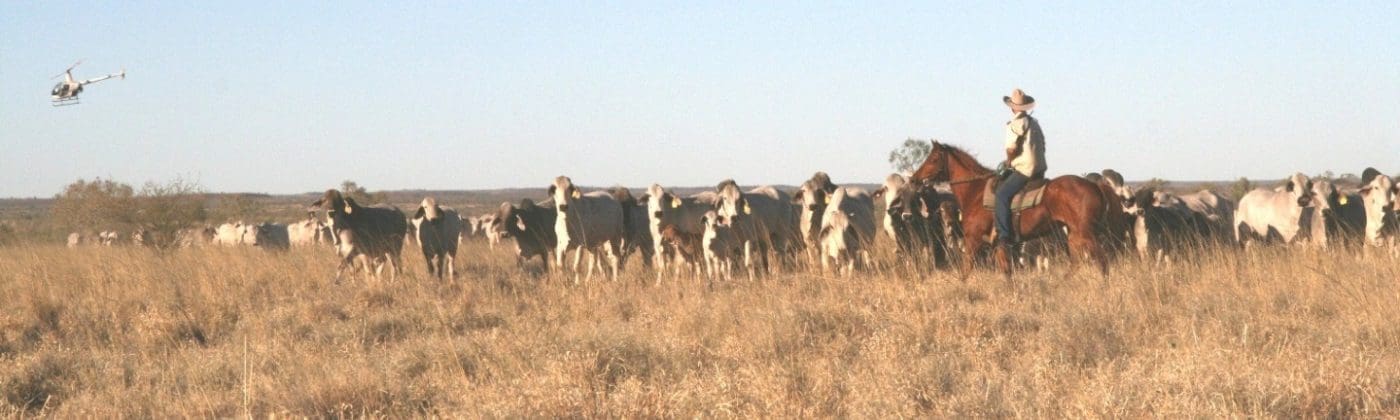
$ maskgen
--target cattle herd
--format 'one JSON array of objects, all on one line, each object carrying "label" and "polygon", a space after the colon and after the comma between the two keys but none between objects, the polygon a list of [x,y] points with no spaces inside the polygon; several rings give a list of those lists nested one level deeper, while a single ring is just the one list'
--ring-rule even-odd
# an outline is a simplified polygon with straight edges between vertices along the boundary
[{"label": "cattle herd", "polygon": [[[874,265],[870,252],[882,230],[903,264],[940,269],[964,249],[958,204],[946,185],[920,185],[899,174],[890,174],[875,191],[837,184],[819,171],[790,194],[768,185],[745,190],[732,180],[721,181],[714,190],[683,196],[654,183],[638,198],[625,188],[585,192],[567,176],[555,177],[542,201],[505,202],[491,213],[469,217],[426,197],[410,216],[389,205],[363,206],[331,189],[311,205],[312,216],[294,223],[228,224],[181,230],[176,237],[179,246],[221,245],[284,249],[296,246],[332,246],[339,257],[336,281],[348,271],[361,270],[366,276],[397,275],[402,269],[401,250],[406,245],[420,247],[430,276],[454,278],[459,243],[483,237],[493,249],[504,240],[514,240],[517,263],[523,268],[537,257],[545,272],[553,267],[572,275],[575,282],[592,278],[595,269],[615,280],[631,255],[639,253],[659,281],[668,275],[727,280],[738,274],[753,279],[780,267],[807,265],[842,276]],[[1209,190],[1184,195],[1149,187],[1134,189],[1113,169],[1085,175],[1122,207],[1111,211],[1103,243],[1152,261],[1168,261],[1188,247],[1216,244],[1246,247],[1264,243],[1385,249],[1389,259],[1400,256],[1399,189],[1393,178],[1367,167],[1355,188],[1342,189],[1325,179],[1312,179],[1300,173],[1292,175],[1280,187],[1249,190],[1238,202]],[[1042,269],[1055,252],[1063,252],[1062,234],[1022,244],[1021,263]],[[117,231],[68,235],[69,248],[87,244],[150,243],[149,233],[138,229],[126,240]]]}]

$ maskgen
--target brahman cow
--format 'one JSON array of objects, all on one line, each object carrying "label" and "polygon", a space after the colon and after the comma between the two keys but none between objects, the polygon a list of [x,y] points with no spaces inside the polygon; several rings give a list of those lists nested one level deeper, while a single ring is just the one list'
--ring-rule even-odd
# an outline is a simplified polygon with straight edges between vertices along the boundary
[{"label": "brahman cow", "polygon": [[251,236],[249,245],[264,249],[284,250],[290,247],[289,233],[288,226],[284,224],[270,222],[266,222],[261,224],[247,226],[247,232],[251,233]]},{"label": "brahman cow", "polygon": [[957,219],[957,202],[950,192],[942,192],[935,189],[912,185],[902,174],[890,174],[883,184],[872,193],[873,197],[883,201],[885,215],[882,222],[883,231],[896,245],[896,253],[902,255],[902,259],[911,264],[920,264],[932,260],[937,267],[945,266],[951,257],[948,244],[954,243],[952,236],[961,230]]},{"label": "brahman cow", "polygon": [[[400,210],[391,206],[381,206],[365,207],[358,204],[351,198],[343,197],[338,190],[328,189],[322,198],[310,204],[325,211],[336,242],[337,253],[340,258],[335,279],[338,284],[347,266],[352,268],[356,260],[365,271],[368,278],[371,267],[378,263],[389,264],[391,280],[396,278],[402,266],[401,253],[408,222]],[[376,275],[382,274],[383,266],[379,264]]]},{"label": "brahman cow", "polygon": [[[702,215],[701,221],[704,227],[701,246],[703,250],[705,270],[711,282],[716,279],[722,279],[726,281],[732,281],[732,274],[736,257],[736,250],[743,246],[731,225],[726,223],[726,218],[714,210],[710,210]],[[668,230],[675,227],[668,225]]]},{"label": "brahman cow", "polygon": [[686,197],[680,197],[666,190],[658,184],[652,184],[641,198],[646,204],[648,227],[653,239],[653,255],[658,283],[668,267],[672,267],[675,276],[680,276],[681,270],[689,266],[693,272],[698,273],[703,270],[703,255],[679,252],[667,241],[662,241],[662,233],[669,225],[674,227],[673,235],[686,242],[699,242],[704,232],[703,216],[706,212],[714,209],[719,197],[713,192],[707,191]]},{"label": "brahman cow", "polygon": [[1211,233],[1211,222],[1206,215],[1195,212],[1174,196],[1153,187],[1145,187],[1135,192],[1132,201],[1128,206],[1133,212],[1134,222],[1132,234],[1139,257],[1164,261],[1179,248],[1203,245]]},{"label": "brahman cow", "polygon": [[488,224],[483,228],[496,232],[498,237],[515,239],[516,244],[517,266],[522,267],[529,259],[539,256],[545,271],[549,271],[551,255],[557,248],[557,239],[555,228],[557,212],[551,202],[538,205],[530,199],[523,199],[518,207],[508,203],[501,203],[497,214],[482,218]]},{"label": "brahman cow", "polygon": [[803,182],[792,196],[792,203],[798,207],[798,224],[802,242],[802,247],[807,250],[810,263],[816,263],[816,258],[820,253],[819,235],[822,228],[822,218],[831,194],[838,188],[825,172],[816,172],[810,179]]},{"label": "brahman cow", "polygon": [[1326,203],[1326,196],[1317,197],[1314,188],[1314,183],[1300,172],[1291,176],[1283,187],[1273,189],[1259,188],[1249,192],[1240,199],[1233,218],[1233,231],[1236,242],[1244,245],[1257,241],[1278,241],[1290,244],[1310,241],[1312,235],[1321,235],[1325,244],[1325,224],[1321,224],[1322,213],[1317,209]]},{"label": "brahman cow", "polygon": [[187,228],[177,231],[176,236],[176,245],[181,248],[189,248],[206,245],[214,243],[217,233],[216,228],[206,225],[203,226]]},{"label": "brahman cow", "polygon": [[333,242],[329,227],[319,218],[313,216],[301,221],[290,224],[287,226],[290,245],[295,247],[325,245],[331,245]]},{"label": "brahman cow", "polygon": [[873,202],[869,194],[860,189],[848,187],[839,187],[827,197],[818,239],[821,253],[821,261],[823,272],[835,271],[849,276],[859,264],[867,267],[871,261],[868,248],[875,238],[876,227]]},{"label": "brahman cow", "polygon": [[766,186],[757,187],[747,192],[742,192],[735,181],[728,179],[718,184],[716,190],[719,199],[715,207],[721,224],[732,228],[736,239],[743,247],[742,253],[745,267],[751,280],[755,278],[757,269],[767,274],[770,267],[769,252],[785,255],[797,238],[796,225],[793,219],[795,215],[788,196],[772,187]]},{"label": "brahman cow", "polygon": [[1345,245],[1356,245],[1383,246],[1387,244],[1394,228],[1388,227],[1395,223],[1395,216],[1390,210],[1394,205],[1396,190],[1393,180],[1372,168],[1367,168],[1362,176],[1362,181],[1357,191],[1346,193],[1338,192],[1330,202],[1336,216],[1328,221],[1328,232],[1330,240]]},{"label": "brahman cow", "polygon": [[461,218],[454,208],[439,206],[433,197],[426,197],[421,202],[410,221],[417,236],[417,242],[427,265],[428,273],[441,279],[445,276],[449,280],[455,280],[455,259],[462,229]]},{"label": "brahman cow", "polygon": [[621,204],[623,209],[625,234],[622,242],[620,258],[624,267],[629,256],[637,252],[641,252],[644,266],[649,267],[653,264],[655,248],[653,237],[649,229],[649,220],[646,200],[635,199],[627,188],[621,187],[616,187],[608,192]]},{"label": "brahman cow", "polygon": [[590,254],[586,278],[590,280],[595,266],[601,266],[604,259],[607,263],[606,269],[613,280],[617,279],[622,269],[621,262],[622,243],[626,236],[625,212],[620,202],[607,191],[584,193],[566,176],[558,176],[547,189],[558,210],[555,227],[558,242],[556,249],[556,265],[563,267],[567,251],[576,250],[574,262],[570,269],[575,275],[575,283],[579,282],[578,267],[585,251]]}]

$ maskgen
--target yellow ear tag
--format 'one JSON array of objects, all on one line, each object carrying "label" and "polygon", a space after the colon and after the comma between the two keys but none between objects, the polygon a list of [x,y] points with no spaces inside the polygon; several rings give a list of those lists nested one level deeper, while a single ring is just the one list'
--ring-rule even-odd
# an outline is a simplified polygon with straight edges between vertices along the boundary
[{"label": "yellow ear tag", "polygon": [[681,206],[681,202],[682,201],[677,198],[673,197],[673,198],[670,203],[672,208],[678,208]]},{"label": "yellow ear tag", "polygon": [[746,202],[743,208],[743,213],[746,214],[751,214],[751,209],[748,203]]},{"label": "yellow ear tag", "polygon": [[1344,205],[1346,205],[1348,202],[1348,197],[1346,196],[1341,196],[1339,199],[1339,204]]},{"label": "yellow ear tag", "polygon": [[344,211],[347,215],[348,214],[352,213],[352,207],[347,204],[344,209]]},{"label": "yellow ear tag", "polygon": [[830,200],[830,196],[828,195],[823,195],[823,204],[829,204]]},{"label": "yellow ear tag", "polygon": [[572,197],[576,199],[579,198],[580,198],[581,194],[578,189],[574,189],[573,194],[572,192]]}]

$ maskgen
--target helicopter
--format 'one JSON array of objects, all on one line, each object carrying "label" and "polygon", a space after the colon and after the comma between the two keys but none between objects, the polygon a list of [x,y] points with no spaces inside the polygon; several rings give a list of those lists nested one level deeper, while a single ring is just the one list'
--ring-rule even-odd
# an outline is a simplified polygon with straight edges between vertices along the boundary
[{"label": "helicopter", "polygon": [[73,78],[71,71],[83,61],[79,60],[63,72],[52,77],[51,79],[55,79],[61,76],[65,76],[65,80],[56,84],[51,91],[52,105],[56,107],[79,104],[78,99],[78,95],[82,92],[85,85],[98,82],[116,77],[119,77],[124,80],[126,73],[124,67],[120,73],[107,75],[83,81],[78,81]]}]

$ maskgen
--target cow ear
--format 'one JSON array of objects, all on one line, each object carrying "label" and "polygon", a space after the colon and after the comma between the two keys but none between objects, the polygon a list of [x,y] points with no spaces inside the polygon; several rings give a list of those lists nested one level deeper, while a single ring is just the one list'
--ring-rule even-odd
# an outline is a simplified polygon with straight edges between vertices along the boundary
[{"label": "cow ear", "polygon": [[581,195],[580,190],[576,187],[572,187],[571,190],[571,196],[575,199],[577,199],[581,197]]},{"label": "cow ear", "polygon": [[921,210],[920,208],[920,213],[922,217],[927,218],[931,217],[928,202],[924,198],[920,197],[919,199]]},{"label": "cow ear", "polygon": [[742,210],[743,214],[747,215],[751,214],[751,208],[748,201],[747,200],[743,200],[742,206]]},{"label": "cow ear", "polygon": [[517,216],[513,217],[515,219],[515,223],[519,230],[522,231],[526,231],[527,229],[526,225],[527,226],[524,222],[523,218]]},{"label": "cow ear", "polygon": [[878,188],[870,195],[874,198],[879,198],[885,193],[887,189],[885,186],[882,186]]},{"label": "cow ear", "polygon": [[673,208],[678,208],[681,206],[682,202],[679,198],[673,195],[670,198],[670,206]]},{"label": "cow ear", "polygon": [[823,194],[820,196],[822,196],[821,200],[822,204],[829,204],[830,202],[830,194]]},{"label": "cow ear", "polygon": [[547,194],[552,197],[554,195],[556,190],[556,186],[552,185],[549,185],[547,189]]},{"label": "cow ear", "polygon": [[1294,190],[1294,183],[1292,182],[1288,182],[1285,187],[1286,192],[1293,192]]},{"label": "cow ear", "polygon": [[707,215],[703,215],[700,219],[702,227],[708,225],[709,221],[709,217]]},{"label": "cow ear", "polygon": [[1368,186],[1364,187],[1359,190],[1358,191],[1359,194],[1363,196],[1369,195],[1369,194],[1373,189],[1372,187],[1368,185]]},{"label": "cow ear", "polygon": [[425,216],[425,210],[424,208],[420,206],[411,218],[413,219],[417,219],[422,218]]},{"label": "cow ear", "polygon": [[794,204],[800,204],[804,201],[802,199],[804,192],[801,190],[797,190],[793,195],[791,201]]},{"label": "cow ear", "polygon": [[649,193],[644,193],[644,194],[637,198],[637,202],[640,203],[647,203],[649,200]]}]

